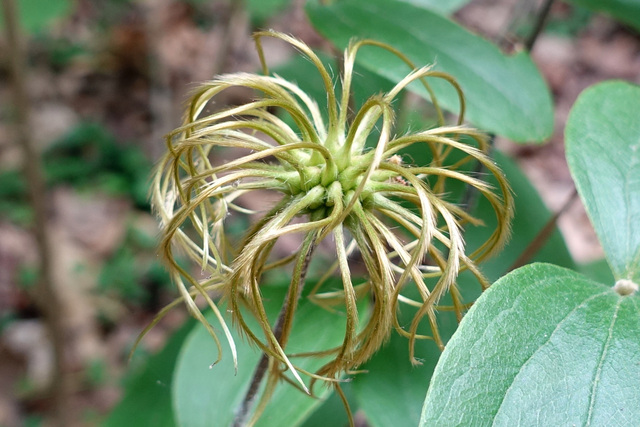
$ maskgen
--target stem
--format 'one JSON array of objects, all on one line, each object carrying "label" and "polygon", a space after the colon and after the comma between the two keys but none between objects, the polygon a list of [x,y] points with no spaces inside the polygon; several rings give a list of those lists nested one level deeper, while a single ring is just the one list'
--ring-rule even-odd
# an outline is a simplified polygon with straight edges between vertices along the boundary
[{"label": "stem", "polygon": [[535,43],[543,28],[550,12],[552,6],[555,0],[545,0],[545,2],[541,8],[541,12],[537,14],[535,25],[533,31],[529,36],[525,43],[525,48],[527,52],[531,52]]},{"label": "stem", "polygon": [[[256,399],[260,385],[267,372],[269,359],[265,352],[263,353],[255,370],[249,387],[241,404],[240,409],[236,415],[233,423],[233,427],[241,427],[245,425],[251,409]],[[282,319],[284,317],[282,311],[278,320]],[[274,335],[276,332],[275,327],[274,329]]]},{"label": "stem", "polygon": [[54,365],[50,387],[50,391],[54,406],[54,424],[60,426],[72,425],[70,406],[70,386],[64,359],[64,349],[65,335],[62,320],[63,312],[59,298],[55,288],[52,266],[53,261],[47,224],[46,192],[41,170],[40,157],[31,140],[29,118],[29,103],[26,91],[25,73],[26,69],[18,18],[18,12],[14,0],[3,0],[2,3],[6,28],[6,35],[8,43],[8,55],[10,60],[14,106],[14,118],[17,142],[22,150],[24,174],[28,184],[28,193],[31,206],[34,212],[34,222],[33,229],[36,240],[40,266],[40,275],[34,299],[42,313],[49,333],[53,349]]},{"label": "stem", "polygon": [[[249,416],[258,394],[259,388],[264,378],[268,371],[269,359],[267,354],[263,353],[254,372],[253,376],[248,389],[233,422],[233,427],[242,427],[246,425]],[[305,279],[313,252],[317,244],[314,237],[306,249],[307,251],[304,259],[303,259],[297,286],[298,290],[296,298],[296,302],[300,297],[305,283]],[[273,333],[280,343],[283,337],[283,331],[287,314],[290,309],[289,304],[289,299],[287,298],[284,303],[273,327]]]},{"label": "stem", "polygon": [[524,265],[541,249],[551,236],[555,229],[556,224],[561,215],[564,214],[576,198],[578,194],[576,188],[564,204],[547,222],[521,254],[508,269],[507,272],[511,271]]}]

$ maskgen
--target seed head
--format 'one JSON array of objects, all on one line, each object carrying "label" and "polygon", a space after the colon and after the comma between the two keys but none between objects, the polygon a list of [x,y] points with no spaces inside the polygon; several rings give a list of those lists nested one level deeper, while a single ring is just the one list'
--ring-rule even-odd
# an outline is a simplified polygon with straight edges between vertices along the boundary
[{"label": "seed head", "polygon": [[[345,313],[346,332],[341,346],[321,353],[334,358],[316,373],[307,373],[315,379],[334,381],[370,358],[394,329],[408,338],[413,363],[415,339],[427,337],[417,332],[424,318],[429,321],[432,339],[443,348],[436,322],[437,303],[448,291],[453,302],[452,308],[460,317],[465,308],[455,282],[460,271],[469,270],[484,286],[489,286],[475,264],[498,250],[508,237],[512,208],[512,197],[503,174],[487,155],[488,143],[485,134],[463,125],[464,101],[461,89],[452,77],[427,67],[417,68],[403,55],[387,45],[369,40],[353,41],[345,50],[339,95],[333,90],[336,83],[317,55],[303,42],[284,34],[269,31],[254,34],[265,75],[238,73],[222,75],[200,85],[190,98],[183,125],[167,136],[168,151],[158,166],[154,181],[153,204],[162,224],[161,252],[190,312],[205,325],[220,347],[217,336],[194,302],[195,295],[202,295],[216,314],[235,357],[235,345],[224,320],[209,293],[214,290],[226,298],[238,328],[272,359],[276,375],[288,367],[304,389],[308,390],[285,351],[293,321],[310,321],[295,318],[296,305],[316,247],[323,241],[332,247],[334,262],[314,286],[309,297],[318,304],[333,309],[339,306]],[[353,116],[348,110],[356,55],[365,45],[385,49],[406,62],[412,71],[388,92],[370,97]],[[315,65],[326,89],[326,122],[316,101],[291,82],[268,72],[261,45],[263,37],[272,37],[290,44]],[[475,188],[492,206],[498,223],[492,234],[474,253],[466,254],[461,225],[480,222],[445,197],[453,180]],[[393,101],[413,81],[422,84],[431,95],[441,126],[396,137]],[[265,312],[260,290],[266,273],[292,263],[291,281],[278,329],[273,331]],[[461,106],[458,123],[448,127],[426,78],[444,79],[458,92]],[[209,113],[207,109],[220,93],[232,87],[250,88],[258,94],[252,102]],[[477,162],[498,181],[497,189],[460,167],[470,161]],[[200,265],[206,279],[198,278],[176,262],[175,248]],[[266,192],[278,194],[276,203],[264,211],[252,208],[245,202]],[[402,154],[413,145],[431,153],[429,164],[413,164]],[[397,320],[400,302],[418,308],[407,331]],[[274,249],[278,242],[296,237],[298,248],[292,255]],[[355,259],[365,267],[366,282],[355,285],[351,271]],[[260,321],[262,333],[250,329],[240,308],[245,307]],[[324,285],[330,276],[341,277],[341,290],[328,290]],[[369,313],[358,313],[357,301],[369,297],[373,304]],[[239,240],[231,230],[243,216],[247,230]],[[405,296],[410,286],[417,290],[418,300]]]}]

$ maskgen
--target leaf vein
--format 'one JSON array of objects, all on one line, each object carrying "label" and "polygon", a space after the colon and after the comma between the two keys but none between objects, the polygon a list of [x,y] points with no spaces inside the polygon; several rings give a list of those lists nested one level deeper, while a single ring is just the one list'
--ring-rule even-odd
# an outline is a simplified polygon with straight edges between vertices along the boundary
[{"label": "leaf vein", "polygon": [[606,341],[604,342],[601,355],[594,377],[593,385],[591,391],[590,402],[588,412],[587,420],[585,425],[590,427],[591,423],[595,404],[596,390],[599,383],[603,365],[612,339],[614,325],[617,318],[617,315],[624,297],[619,298],[609,326],[608,335]]},{"label": "leaf vein", "polygon": [[540,352],[542,348],[546,346],[551,340],[554,335],[561,327],[565,321],[578,310],[583,307],[592,300],[611,293],[610,289],[606,291],[592,295],[584,300],[567,313],[548,336],[547,340],[542,343],[529,357],[520,367],[515,374],[511,383],[502,395],[502,398],[499,405],[493,420],[492,425],[495,426],[495,421],[500,413],[506,398],[510,391],[513,387],[517,378],[526,366],[530,363],[534,356]]}]

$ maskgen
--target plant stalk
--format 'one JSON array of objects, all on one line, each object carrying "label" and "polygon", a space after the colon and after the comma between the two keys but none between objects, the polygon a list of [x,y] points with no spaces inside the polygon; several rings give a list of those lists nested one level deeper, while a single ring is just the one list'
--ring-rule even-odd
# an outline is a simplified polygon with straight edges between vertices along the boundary
[{"label": "plant stalk", "polygon": [[555,0],[545,0],[545,2],[541,8],[541,11],[537,14],[534,29],[525,42],[525,48],[527,52],[531,52],[533,48],[535,43],[543,29],[550,12],[552,6]]},{"label": "plant stalk", "polygon": [[528,263],[531,258],[542,248],[554,232],[558,219],[563,215],[575,200],[578,194],[576,189],[574,189],[571,195],[560,209],[551,217],[534,238],[512,265],[508,268],[507,272],[514,270]]},{"label": "plant stalk", "polygon": [[[253,406],[256,400],[260,386],[264,378],[268,371],[269,359],[267,354],[263,353],[254,372],[248,389],[245,395],[233,422],[233,427],[242,427],[246,426],[248,420]],[[301,271],[297,288],[298,290],[296,300],[299,300],[303,290],[306,276],[310,262],[312,254],[316,246],[315,237],[309,246],[301,267]],[[285,321],[287,314],[290,309],[287,298],[284,303],[273,327],[273,333],[279,343],[281,343]]]},{"label": "plant stalk", "polygon": [[2,0],[11,72],[14,109],[15,139],[23,154],[23,172],[28,184],[28,194],[34,214],[33,230],[36,240],[39,259],[40,275],[34,298],[43,315],[53,349],[54,365],[50,387],[50,391],[54,407],[54,424],[62,427],[72,425],[70,399],[71,389],[66,367],[64,351],[66,338],[62,320],[63,312],[54,281],[52,256],[50,238],[47,228],[47,217],[46,194],[39,154],[35,148],[30,133],[29,103],[27,94],[25,77],[26,71],[25,58],[17,8],[14,0]]}]

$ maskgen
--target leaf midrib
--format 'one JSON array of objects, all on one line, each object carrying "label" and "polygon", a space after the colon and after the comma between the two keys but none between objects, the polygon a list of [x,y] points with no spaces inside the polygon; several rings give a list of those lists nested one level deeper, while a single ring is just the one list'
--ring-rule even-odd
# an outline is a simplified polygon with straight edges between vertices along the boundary
[{"label": "leaf midrib", "polygon": [[593,411],[595,404],[596,391],[600,381],[600,377],[603,365],[612,339],[613,331],[618,312],[620,308],[623,298],[618,298],[617,304],[610,323],[607,338],[603,344],[600,359],[596,368],[592,387],[590,393],[590,401],[587,419],[586,426],[590,426],[593,415]]},{"label": "leaf midrib", "polygon": [[[516,380],[522,371],[537,354],[551,341],[554,334],[560,330],[562,325],[578,310],[585,307],[591,300],[610,294],[609,289],[600,293],[592,295],[584,300],[567,313],[548,336],[547,340],[541,343],[538,347],[523,364],[519,367],[518,372],[516,372],[509,386],[501,395],[501,399],[494,417],[492,421],[492,426],[496,426],[495,421],[502,409],[507,395],[514,385]],[[618,308],[616,306],[616,314]]]}]

